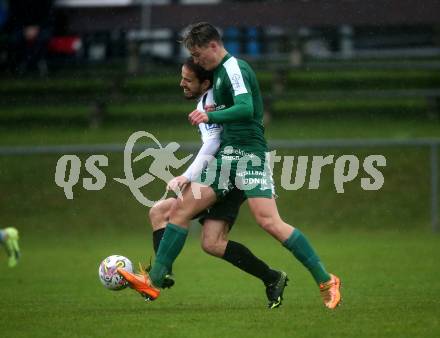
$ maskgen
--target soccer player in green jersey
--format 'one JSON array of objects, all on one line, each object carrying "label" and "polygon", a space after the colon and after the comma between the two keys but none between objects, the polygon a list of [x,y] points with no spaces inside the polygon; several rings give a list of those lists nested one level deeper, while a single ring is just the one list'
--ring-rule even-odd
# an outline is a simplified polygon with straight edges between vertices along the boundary
[{"label": "soccer player in green jersey", "polygon": [[220,149],[212,163],[200,178],[201,183],[191,182],[190,189],[184,190],[183,197],[172,211],[155,261],[149,275],[137,276],[127,276],[127,281],[139,292],[154,300],[159,296],[164,277],[183,247],[188,231],[189,222],[192,217],[226,195],[231,189],[238,188],[244,191],[247,198],[249,207],[257,222],[263,229],[280,242],[308,269],[318,286],[325,306],[330,309],[335,309],[341,300],[340,287],[340,278],[327,272],[309,241],[300,230],[284,222],[278,212],[274,194],[272,177],[267,152],[267,145],[264,135],[262,98],[255,73],[247,63],[230,55],[225,49],[219,33],[210,23],[202,22],[189,27],[182,41],[196,63],[205,69],[214,71],[213,86],[215,111],[207,112],[196,110],[189,115],[190,122],[194,125],[202,123],[221,123],[223,127]]},{"label": "soccer player in green jersey", "polygon": [[[243,191],[235,189],[228,194],[227,198],[221,200],[197,216],[202,226],[201,246],[205,252],[228,262],[245,272],[260,279],[265,286],[268,300],[268,307],[272,309],[281,305],[283,292],[287,281],[286,272],[273,270],[263,261],[257,257],[243,244],[228,239],[229,232],[236,220],[241,205],[245,199]],[[180,85],[183,90],[185,98],[192,100],[198,100],[197,109],[203,111],[213,105],[212,90],[212,72],[207,71],[193,62],[192,58],[188,58],[182,66],[181,79]],[[168,188],[178,187],[182,189],[190,182],[197,177],[206,165],[203,163],[207,155],[212,157],[217,153],[220,143],[221,125],[213,124],[199,124],[198,127],[203,143],[192,163],[182,175],[176,177],[168,183]],[[153,230],[153,249],[157,253],[171,211],[178,199],[173,197],[158,202],[150,209],[149,217]],[[165,276],[162,288],[172,287],[175,283],[171,276]]]}]

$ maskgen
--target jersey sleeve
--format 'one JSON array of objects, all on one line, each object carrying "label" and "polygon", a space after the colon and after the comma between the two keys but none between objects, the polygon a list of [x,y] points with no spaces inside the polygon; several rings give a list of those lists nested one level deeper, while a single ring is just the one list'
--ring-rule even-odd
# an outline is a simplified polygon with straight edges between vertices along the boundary
[{"label": "jersey sleeve", "polygon": [[244,121],[252,119],[254,110],[252,97],[251,86],[250,86],[247,72],[239,67],[237,60],[234,58],[230,58],[224,65],[227,75],[226,80],[231,89],[234,103],[231,107],[221,110],[207,113],[209,119],[208,123],[226,123]]},{"label": "jersey sleeve", "polygon": [[229,108],[217,111],[207,113],[208,119],[208,123],[219,123],[219,124],[235,122],[246,121],[251,120],[253,116],[253,102],[251,96],[247,94],[243,94],[237,97],[234,97],[234,105]]},{"label": "jersey sleeve", "polygon": [[222,130],[222,126],[218,124],[212,123],[208,124],[202,123],[199,124],[199,129],[203,143],[204,142],[208,141],[206,140],[215,139],[220,139],[221,134]]},{"label": "jersey sleeve", "polygon": [[211,138],[203,142],[203,144],[191,165],[187,169],[182,175],[186,177],[190,181],[192,181],[198,177],[201,173],[207,166],[217,152],[220,146],[220,138]]}]

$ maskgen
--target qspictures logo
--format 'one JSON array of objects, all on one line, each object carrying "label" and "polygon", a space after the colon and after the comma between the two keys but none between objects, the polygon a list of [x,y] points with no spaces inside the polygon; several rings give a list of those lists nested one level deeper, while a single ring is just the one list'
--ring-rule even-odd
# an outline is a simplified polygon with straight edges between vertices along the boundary
[{"label": "qspictures logo", "polygon": [[[206,166],[205,175],[197,177],[197,181],[208,186],[218,181],[219,189],[226,185],[232,185],[243,190],[250,190],[259,185],[265,189],[273,186],[272,173],[276,165],[281,166],[281,187],[286,190],[298,190],[303,188],[314,189],[319,189],[322,171],[325,166],[333,166],[333,182],[336,193],[344,193],[346,184],[354,180],[361,175],[360,184],[362,189],[366,191],[380,190],[384,184],[384,176],[379,168],[386,166],[386,158],[382,155],[375,154],[360,158],[356,155],[296,156],[278,156],[275,151],[266,154],[264,162],[254,154],[230,147],[226,147],[220,154],[221,162],[221,170],[215,170],[216,162],[213,156],[205,156],[196,171],[202,173]],[[166,190],[159,199],[151,200],[142,193],[141,189],[156,180],[163,181],[165,185],[174,177],[169,168],[179,169],[186,165],[193,155],[189,155],[179,159],[175,153],[181,146],[174,141],[163,146],[155,136],[145,131],[137,131],[130,136],[125,145],[123,170],[125,177],[121,178],[113,178],[113,180],[127,187],[138,202],[147,207],[151,207],[157,202],[164,199],[167,194]],[[74,199],[73,187],[80,183],[80,175],[82,167],[81,159],[76,155],[62,155],[58,160],[55,171],[55,184],[63,189],[67,199]],[[108,156],[97,154],[87,158],[84,164],[84,169],[92,176],[81,179],[84,190],[95,191],[103,189],[107,182],[107,177],[102,168],[109,166]],[[139,177],[135,177],[133,171],[133,163],[147,162],[148,157],[149,169]],[[142,139],[146,139],[151,146],[145,149],[138,155],[133,158],[134,149],[137,142]],[[228,181],[232,163],[236,171],[235,182]],[[200,192],[193,190],[194,198],[200,198]],[[182,196],[180,191],[176,191],[178,197]],[[293,169],[295,160],[296,164],[295,175]],[[215,177],[217,172],[221,174],[220,178]],[[310,172],[308,183],[306,176]],[[361,165],[363,170],[361,174]]]}]

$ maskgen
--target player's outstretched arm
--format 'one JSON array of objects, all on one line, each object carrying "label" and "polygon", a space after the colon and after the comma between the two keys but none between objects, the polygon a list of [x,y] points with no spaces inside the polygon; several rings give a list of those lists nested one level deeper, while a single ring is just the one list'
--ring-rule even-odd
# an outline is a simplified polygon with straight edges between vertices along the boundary
[{"label": "player's outstretched arm", "polygon": [[254,110],[251,96],[248,94],[244,94],[236,97],[235,102],[233,106],[229,108],[217,111],[213,111],[206,113],[200,111],[196,109],[188,115],[189,122],[193,125],[197,125],[201,123],[216,123],[220,124],[227,123],[244,121],[252,119]]},{"label": "player's outstretched arm", "polygon": [[207,115],[209,123],[219,123],[219,124],[235,122],[246,121],[252,119],[254,111],[253,103],[251,95],[249,93],[245,93],[234,97],[234,105],[226,109],[216,111],[208,112]]}]

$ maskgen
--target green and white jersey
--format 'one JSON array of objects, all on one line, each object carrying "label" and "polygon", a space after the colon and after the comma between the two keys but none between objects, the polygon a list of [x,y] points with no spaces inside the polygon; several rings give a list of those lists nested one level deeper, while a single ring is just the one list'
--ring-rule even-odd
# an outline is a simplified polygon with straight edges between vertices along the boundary
[{"label": "green and white jersey", "polygon": [[244,61],[227,54],[214,71],[213,83],[214,99],[216,107],[216,111],[208,113],[209,123],[218,123],[223,124],[223,130],[221,138],[221,149],[227,146],[231,146],[252,153],[263,153],[267,151],[267,144],[264,136],[263,115],[263,103],[257,79],[255,73],[246,61]]}]

